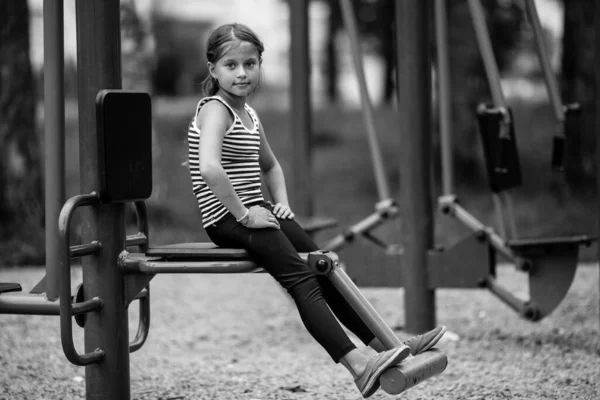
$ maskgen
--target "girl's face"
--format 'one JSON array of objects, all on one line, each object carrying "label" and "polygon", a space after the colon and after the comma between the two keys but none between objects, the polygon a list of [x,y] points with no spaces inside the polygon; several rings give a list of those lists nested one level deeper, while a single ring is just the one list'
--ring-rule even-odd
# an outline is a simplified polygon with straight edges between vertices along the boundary
[{"label": "girl's face", "polygon": [[260,59],[257,51],[251,43],[237,40],[232,43],[232,47],[214,64],[208,62],[208,67],[212,77],[217,79],[221,88],[231,94],[240,97],[247,97],[258,86],[260,78]]}]

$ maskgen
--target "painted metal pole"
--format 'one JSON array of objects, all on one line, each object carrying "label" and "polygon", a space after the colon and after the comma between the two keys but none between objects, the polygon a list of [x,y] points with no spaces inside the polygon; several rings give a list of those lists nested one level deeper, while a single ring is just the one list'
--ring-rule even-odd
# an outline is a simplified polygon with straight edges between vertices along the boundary
[{"label": "painted metal pole", "polygon": [[345,27],[350,40],[351,51],[355,71],[360,91],[361,105],[369,146],[376,184],[380,202],[390,198],[390,191],[383,162],[375,126],[373,107],[368,90],[362,60],[359,35],[351,0],[341,0],[340,4]]},{"label": "painted metal pole", "polygon": [[493,101],[495,106],[506,108],[506,102],[501,85],[500,75],[493,51],[489,33],[486,22],[484,10],[479,0],[468,0],[468,4],[476,33],[477,41],[484,65]]},{"label": "painted metal pole", "polygon": [[454,193],[453,176],[452,128],[451,105],[450,93],[451,89],[448,42],[448,30],[446,0],[435,0],[434,8],[435,22],[435,30],[437,49],[437,78],[440,134],[441,144],[442,184],[442,189],[443,195],[448,195]]},{"label": "painted metal pole", "polygon": [[557,80],[550,63],[549,51],[546,44],[544,32],[539,18],[534,0],[525,0],[525,7],[528,18],[533,30],[537,52],[544,76],[550,102],[556,119],[560,125],[560,129],[557,129],[557,134],[562,135],[564,134],[562,127],[565,118],[563,106],[559,92]]},{"label": "painted metal pole", "polygon": [[[102,244],[102,251],[97,255],[82,258],[84,294],[85,301],[95,297],[102,299],[104,306],[100,311],[88,313],[86,317],[84,340],[86,353],[99,348],[106,353],[100,363],[85,366],[87,400],[130,399],[129,340],[128,319],[122,271],[117,266],[118,255],[123,250],[125,241],[124,206],[120,204],[101,204],[95,207],[83,209],[83,243],[89,243],[96,240]],[[99,179],[96,125],[96,96],[100,89],[121,89],[120,4],[119,0],[76,0],[78,69],[78,89],[79,111],[81,192],[88,193],[99,190]]]},{"label": "painted metal pole", "polygon": [[65,198],[65,143],[64,134],[65,126],[64,103],[64,61],[63,0],[44,1],[43,7],[44,45],[44,138],[45,188],[45,223],[46,275],[46,298],[53,301],[59,298],[58,249],[58,217]]},{"label": "painted metal pole", "polygon": [[429,52],[429,0],[404,0],[395,2],[397,57],[397,86],[399,125],[401,139],[400,170],[402,230],[402,238],[404,251],[403,266],[401,270],[404,286],[406,329],[410,332],[422,332],[435,327],[435,291],[429,288],[427,269],[427,254],[433,243],[433,218],[430,183],[431,111],[431,62]]},{"label": "painted metal pole", "polygon": [[[597,196],[600,196],[600,79],[596,79],[595,82],[596,86],[595,95],[595,119],[596,141],[596,172],[597,192]],[[600,7],[596,6],[595,8],[596,12],[595,19],[595,54],[594,58],[595,66],[595,71],[600,71]],[[600,232],[600,201],[597,197],[596,203],[598,208],[598,232]],[[597,259],[596,261],[600,263],[600,245],[597,248]],[[600,275],[599,277],[599,292],[600,290]],[[599,310],[600,308],[600,298],[599,300]]]},{"label": "painted metal pole", "polygon": [[307,218],[314,214],[311,154],[311,137],[312,133],[311,122],[310,74],[311,66],[310,60],[309,41],[308,0],[295,0],[289,2],[290,12],[290,33],[291,37],[290,54],[290,84],[291,102],[290,106],[291,128],[291,157],[292,161],[289,187],[292,205],[296,214]]}]

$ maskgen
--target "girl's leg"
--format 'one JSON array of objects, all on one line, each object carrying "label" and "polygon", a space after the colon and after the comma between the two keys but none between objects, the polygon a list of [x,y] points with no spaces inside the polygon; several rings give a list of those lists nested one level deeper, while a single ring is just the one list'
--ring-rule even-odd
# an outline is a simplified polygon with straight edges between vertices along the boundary
[{"label": "girl's leg", "polygon": [[[327,303],[337,318],[367,346],[376,338],[363,321],[343,296],[328,278],[323,275],[318,275],[317,278]],[[300,226],[295,220],[278,220],[282,230],[298,252],[309,252],[319,250],[319,248]]]},{"label": "girl's leg", "polygon": [[236,222],[232,215],[228,215],[215,226],[207,227],[207,232],[212,241],[221,247],[230,247],[245,248],[256,262],[260,265],[270,274],[288,291],[295,302],[303,322],[309,332],[329,354],[335,362],[339,361],[356,347],[348,337],[332,313],[322,295],[321,289],[316,277],[302,259],[282,230],[270,229],[249,229]]}]

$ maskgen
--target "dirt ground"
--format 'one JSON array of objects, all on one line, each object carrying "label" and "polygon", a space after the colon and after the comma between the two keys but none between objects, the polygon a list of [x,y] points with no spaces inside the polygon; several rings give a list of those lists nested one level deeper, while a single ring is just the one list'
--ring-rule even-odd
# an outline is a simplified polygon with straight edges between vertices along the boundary
[{"label": "dirt ground", "polygon": [[[152,280],[151,326],[148,342],[130,358],[131,398],[143,400],[238,399],[252,400],[361,399],[349,375],[342,366],[334,364],[304,329],[292,303],[268,275],[161,275]],[[373,399],[600,399],[600,354],[598,276],[598,266],[580,266],[568,296],[551,316],[536,324],[522,320],[488,292],[476,290],[439,290],[437,296],[437,320],[450,330],[439,346],[448,356],[449,364],[445,372],[395,397],[379,391]],[[84,368],[71,365],[64,356],[61,348],[58,317],[48,316],[0,315],[0,399],[58,399],[65,400],[85,398]],[[400,328],[404,323],[402,289],[365,288],[363,292],[403,339],[406,335]],[[0,269],[0,282],[21,282],[27,291],[42,277],[42,269]],[[526,290],[522,275],[508,266],[500,269],[500,281],[520,295]],[[130,336],[134,336],[137,323],[137,306],[134,302],[130,315]],[[75,325],[76,345],[82,350],[82,330]]]}]

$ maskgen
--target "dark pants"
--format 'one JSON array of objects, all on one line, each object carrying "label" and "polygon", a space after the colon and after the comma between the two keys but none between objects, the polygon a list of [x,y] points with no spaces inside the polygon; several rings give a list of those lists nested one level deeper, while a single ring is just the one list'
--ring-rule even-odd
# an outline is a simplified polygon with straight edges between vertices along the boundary
[{"label": "dark pants", "polygon": [[[298,253],[319,250],[317,246],[296,221],[278,219],[281,229],[255,229],[247,228],[237,222],[231,214],[227,215],[215,224],[207,227],[207,234],[214,243],[221,247],[246,249],[253,260],[277,280],[288,292],[295,302],[302,320],[308,331],[329,354],[336,363],[355,346],[348,337],[332,313],[366,345],[375,337],[368,328],[326,276],[314,274]],[[259,204],[272,212],[273,207],[270,203]]]}]

